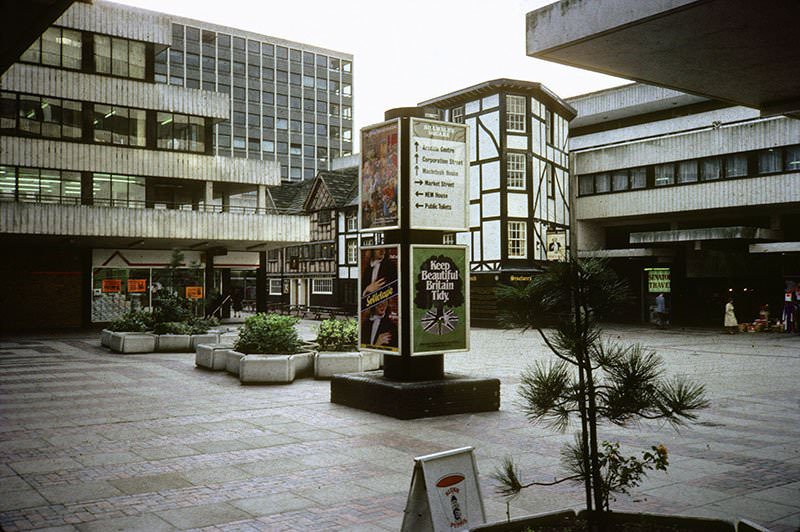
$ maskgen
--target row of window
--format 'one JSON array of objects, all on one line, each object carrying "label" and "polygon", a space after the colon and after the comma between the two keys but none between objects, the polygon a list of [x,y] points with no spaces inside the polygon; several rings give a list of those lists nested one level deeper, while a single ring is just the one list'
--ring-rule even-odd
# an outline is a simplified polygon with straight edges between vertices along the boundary
[{"label": "row of window", "polygon": [[77,205],[81,203],[81,173],[77,172],[6,166],[0,166],[0,201],[20,201],[24,202],[72,204]]},{"label": "row of window", "polygon": [[[518,95],[505,95],[506,107],[506,131],[513,132],[523,133],[527,132],[527,122],[526,97]],[[544,107],[545,131],[546,139],[548,143],[553,144],[554,140],[554,112]],[[457,123],[464,123],[465,117],[465,108],[463,105],[449,109],[449,121]]]},{"label": "row of window", "polygon": [[665,186],[687,184],[778,173],[800,171],[800,145],[731,154],[621,170],[608,173],[591,174],[579,176],[579,195],[588,195]]},{"label": "row of window", "polygon": [[[518,152],[510,152],[506,154],[506,179],[508,188],[514,190],[526,190],[527,163],[527,154]],[[555,198],[556,182],[556,178],[555,167],[550,163],[545,163],[545,177],[546,181],[545,188],[549,198]]]},{"label": "row of window", "polygon": [[[312,294],[327,295],[333,294],[334,280],[333,278],[312,278],[311,290]],[[284,280],[277,278],[269,278],[269,295],[279,296],[283,294]]]},{"label": "row of window", "polygon": [[[94,103],[96,104],[32,95],[0,92],[0,132],[47,138],[80,140],[84,139],[84,113],[91,118],[91,129],[88,137],[95,143],[142,147],[147,147],[147,111],[140,109]],[[156,140],[154,144],[158,149],[185,151],[204,153],[206,149],[206,124],[204,118],[176,113],[158,112],[154,114]]]},{"label": "row of window", "polygon": [[57,27],[49,27],[22,55],[20,61],[68,69],[81,70],[84,66],[83,58],[85,39],[91,39],[91,44],[94,51],[90,70],[94,73],[137,79],[145,79],[146,45],[142,42],[96,34],[83,33],[81,31]]}]

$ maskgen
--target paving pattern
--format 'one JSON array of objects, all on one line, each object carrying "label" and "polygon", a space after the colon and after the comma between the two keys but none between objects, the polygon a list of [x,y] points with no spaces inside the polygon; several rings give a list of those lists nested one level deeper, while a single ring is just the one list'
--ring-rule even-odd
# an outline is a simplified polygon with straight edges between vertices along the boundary
[{"label": "paving pattern", "polygon": [[[0,338],[0,529],[7,531],[42,529],[63,531],[162,530],[242,531],[269,530],[399,530],[416,456],[468,445],[475,448],[483,496],[489,521],[582,505],[582,487],[568,484],[528,490],[508,504],[495,494],[491,474],[504,456],[513,456],[527,479],[551,480],[560,474],[559,450],[572,436],[529,424],[515,402],[520,373],[529,363],[550,358],[536,333],[474,329],[471,353],[447,355],[446,371],[501,379],[501,411],[404,421],[331,404],[329,382],[303,378],[290,385],[244,386],[228,374],[195,369],[193,354],[116,355],[101,347],[96,333],[59,334]],[[730,519],[748,518],[779,532],[797,532],[800,522],[800,337],[777,334],[744,334],[731,336],[708,330],[655,330],[642,327],[609,326],[606,333],[611,340],[643,343],[662,354],[669,374],[687,374],[705,383],[712,406],[701,413],[697,423],[677,431],[662,423],[644,423],[630,427],[601,427],[601,438],[620,442],[631,453],[661,442],[669,448],[669,472],[655,472],[629,496],[619,497],[612,508],[631,511],[666,512]],[[315,322],[301,322],[302,335],[312,338]]]}]

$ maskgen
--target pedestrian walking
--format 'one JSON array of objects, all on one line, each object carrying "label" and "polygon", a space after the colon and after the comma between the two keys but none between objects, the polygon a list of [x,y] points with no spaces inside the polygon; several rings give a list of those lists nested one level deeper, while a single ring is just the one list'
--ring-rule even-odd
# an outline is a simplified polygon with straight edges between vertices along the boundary
[{"label": "pedestrian walking", "polygon": [[733,302],[733,298],[730,297],[725,307],[724,324],[729,334],[734,334],[738,326],[738,322],[735,314]]}]

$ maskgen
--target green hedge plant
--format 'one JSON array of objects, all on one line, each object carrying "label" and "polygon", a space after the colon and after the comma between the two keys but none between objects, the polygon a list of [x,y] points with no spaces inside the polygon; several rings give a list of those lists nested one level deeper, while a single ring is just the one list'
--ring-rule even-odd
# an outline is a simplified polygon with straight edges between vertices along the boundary
[{"label": "green hedge plant", "polygon": [[234,350],[247,354],[261,353],[266,354],[293,354],[300,351],[302,343],[295,328],[300,318],[275,314],[266,314],[260,313],[247,318],[239,332],[239,336],[234,346]]},{"label": "green hedge plant", "polygon": [[143,332],[153,329],[154,317],[150,312],[144,311],[131,311],[110,322],[107,328],[112,331],[117,332]]},{"label": "green hedge plant", "polygon": [[356,320],[352,318],[348,318],[343,320],[329,319],[322,321],[319,326],[317,340],[320,350],[325,351],[354,351],[358,343],[358,324]]},{"label": "green hedge plant", "polygon": [[191,328],[188,324],[181,322],[160,322],[155,325],[153,331],[156,334],[168,334],[185,335],[192,334]]}]

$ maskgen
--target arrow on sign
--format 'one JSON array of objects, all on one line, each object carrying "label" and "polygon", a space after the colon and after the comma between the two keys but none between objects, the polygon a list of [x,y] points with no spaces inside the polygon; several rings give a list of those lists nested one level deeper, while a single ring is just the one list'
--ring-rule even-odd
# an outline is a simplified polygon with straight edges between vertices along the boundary
[{"label": "arrow on sign", "polygon": [[421,180],[417,180],[413,182],[418,185],[422,185],[423,183],[423,181]]},{"label": "arrow on sign", "polygon": [[419,196],[424,195],[424,193],[420,191],[416,191],[415,194],[415,195],[419,197]]},{"label": "arrow on sign", "polygon": [[419,203],[415,204],[415,207],[419,209],[419,208],[424,207],[424,204],[417,204]]},{"label": "arrow on sign", "polygon": [[415,165],[415,175],[418,175],[419,173],[419,167]]},{"label": "arrow on sign", "polygon": [[418,152],[418,149],[419,143],[415,141],[414,144],[415,148],[415,152]]}]

